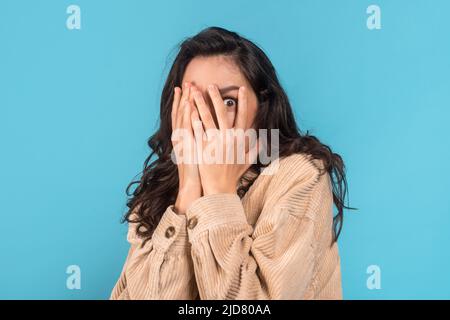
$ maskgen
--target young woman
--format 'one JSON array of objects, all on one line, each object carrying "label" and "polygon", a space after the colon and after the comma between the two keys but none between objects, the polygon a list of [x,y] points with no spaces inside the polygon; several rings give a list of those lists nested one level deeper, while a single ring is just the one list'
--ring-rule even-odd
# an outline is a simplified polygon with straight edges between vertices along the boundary
[{"label": "young woman", "polygon": [[[111,299],[342,299],[340,262],[336,240],[341,230],[346,190],[344,167],[341,157],[313,136],[301,133],[296,124],[288,98],[280,84],[273,66],[266,55],[253,43],[237,34],[218,27],[211,27],[184,41],[170,71],[161,95],[160,128],[148,141],[152,152],[145,162],[142,178],[129,185],[137,185],[128,204],[129,210],[124,219],[129,222],[128,240],[131,245],[121,274],[111,294]],[[277,134],[276,161],[264,163],[252,156],[261,152],[261,143],[251,144],[249,138],[244,141],[245,162],[232,161],[216,162],[199,161],[201,146],[205,151],[211,144],[220,146],[229,140],[219,138],[228,129],[260,129],[275,130]],[[191,142],[181,144],[175,137],[174,132],[181,129],[188,133],[184,138]],[[268,142],[265,150],[275,153],[274,147]],[[174,161],[183,157],[198,161]],[[338,213],[333,218],[333,202]],[[218,135],[207,134],[216,130]]]}]

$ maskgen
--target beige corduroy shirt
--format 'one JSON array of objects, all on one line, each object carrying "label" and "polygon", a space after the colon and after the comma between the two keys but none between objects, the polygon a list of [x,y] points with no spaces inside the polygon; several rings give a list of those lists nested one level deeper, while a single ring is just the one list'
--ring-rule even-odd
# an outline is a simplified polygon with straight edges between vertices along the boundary
[{"label": "beige corduroy shirt", "polygon": [[[241,299],[342,299],[340,261],[337,244],[332,242],[332,227],[333,205],[331,183],[329,174],[319,174],[320,161],[311,159],[304,154],[294,154],[280,160],[273,174],[260,174],[242,199],[235,194],[215,194],[201,197],[191,204],[185,215],[177,215],[171,206],[165,211],[150,240],[142,246],[143,240],[137,237],[134,224],[130,223],[127,237],[130,247],[127,258],[119,278],[111,293],[110,299],[176,299],[189,300],[222,299],[226,300]],[[270,164],[265,170],[273,169]]]}]

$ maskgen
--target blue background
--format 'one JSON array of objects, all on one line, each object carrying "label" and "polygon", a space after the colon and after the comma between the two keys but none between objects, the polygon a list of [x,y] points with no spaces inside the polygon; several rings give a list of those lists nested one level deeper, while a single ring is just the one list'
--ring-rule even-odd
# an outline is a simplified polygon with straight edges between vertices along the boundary
[{"label": "blue background", "polygon": [[[0,298],[49,299],[107,299],[122,267],[127,250],[126,226],[118,223],[126,208],[125,187],[141,169],[148,152],[146,141],[157,126],[160,93],[178,42],[208,26],[217,25],[237,31],[260,45],[271,58],[292,101],[300,127],[310,130],[344,157],[347,166],[351,204],[360,210],[347,212],[340,244],[345,299],[450,298],[450,175],[448,169],[450,162],[450,37],[450,1],[366,1],[362,0],[322,1],[228,1],[215,4],[211,1],[10,1],[0,2],[0,213]],[[81,290],[67,290],[66,285],[66,267],[73,264],[79,265],[82,273]],[[372,3],[381,7],[382,30],[368,30],[366,9]],[[71,3],[81,6],[81,30],[68,30],[66,9]],[[381,269],[381,290],[369,290],[366,285],[368,265],[378,265]]]}]

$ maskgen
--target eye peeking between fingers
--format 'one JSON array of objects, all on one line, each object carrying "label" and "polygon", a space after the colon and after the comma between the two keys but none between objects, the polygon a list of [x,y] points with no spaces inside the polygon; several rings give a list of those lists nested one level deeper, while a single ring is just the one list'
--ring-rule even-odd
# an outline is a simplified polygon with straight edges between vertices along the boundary
[{"label": "eye peeking between fingers", "polygon": [[230,97],[225,97],[224,99],[224,103],[227,108],[229,108],[236,107],[237,105],[237,99]]}]

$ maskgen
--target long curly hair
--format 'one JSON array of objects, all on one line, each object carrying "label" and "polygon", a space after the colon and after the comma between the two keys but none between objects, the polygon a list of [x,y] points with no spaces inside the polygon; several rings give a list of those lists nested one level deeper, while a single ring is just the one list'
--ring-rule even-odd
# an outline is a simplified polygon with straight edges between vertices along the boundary
[{"label": "long curly hair", "polygon": [[[309,154],[312,158],[322,160],[324,165],[323,173],[329,173],[332,181],[333,201],[337,211],[333,219],[333,240],[337,240],[342,228],[344,209],[352,209],[344,204],[347,191],[345,168],[342,158],[314,136],[301,132],[297,126],[289,100],[278,79],[275,69],[266,54],[252,42],[236,33],[217,27],[209,27],[182,42],[178,53],[169,72],[162,91],[160,102],[160,128],[147,140],[151,152],[145,161],[141,178],[129,184],[126,191],[129,198],[127,202],[128,210],[122,221],[137,223],[137,235],[148,241],[167,207],[175,202],[178,192],[178,168],[171,160],[172,145],[171,138],[172,131],[171,110],[173,99],[173,88],[177,86],[181,87],[181,82],[187,66],[192,59],[198,56],[207,56],[222,55],[232,58],[250,84],[258,99],[257,113],[253,124],[254,128],[279,129],[279,158],[296,153]],[[249,168],[256,174],[239,187],[238,194],[241,198],[254,182],[263,165],[258,162]]]}]

